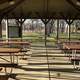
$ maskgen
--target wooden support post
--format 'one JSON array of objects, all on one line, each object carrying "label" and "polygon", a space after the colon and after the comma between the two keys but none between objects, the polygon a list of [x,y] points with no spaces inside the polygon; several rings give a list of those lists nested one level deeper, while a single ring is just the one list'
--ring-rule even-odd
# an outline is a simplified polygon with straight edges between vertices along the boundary
[{"label": "wooden support post", "polygon": [[59,18],[57,21],[57,36],[56,37],[58,41],[59,38]]},{"label": "wooden support post", "polygon": [[41,19],[45,25],[45,41],[46,53],[47,61],[48,67],[49,79],[50,80],[51,80],[50,75],[49,64],[49,60],[47,50],[47,24],[49,23],[50,19]]},{"label": "wooden support post", "polygon": [[2,38],[2,23],[1,25],[2,20],[1,18],[0,23],[0,38]]},{"label": "wooden support post", "polygon": [[69,35],[68,33],[69,37],[69,42],[71,39],[71,34],[70,36],[71,32],[71,25],[69,23]]},{"label": "wooden support post", "polygon": [[8,33],[8,17],[6,20],[6,41],[8,41],[9,34]]},{"label": "wooden support post", "polygon": [[49,67],[49,60],[47,50],[47,26],[48,22],[52,19],[47,19],[47,16],[45,16],[44,20],[40,15],[39,13],[35,13],[40,17],[41,17],[41,19],[45,25],[45,45],[46,51],[47,63],[48,71],[49,77],[48,75],[49,79],[50,80],[51,80]]},{"label": "wooden support post", "polygon": [[[72,14],[67,14],[67,16],[66,16],[62,13],[60,13],[63,18],[64,18],[66,22],[69,26],[69,30],[68,37],[70,42],[71,38],[71,34],[70,36],[71,29],[71,25],[76,18],[79,14],[75,14],[72,20],[71,17]],[[70,0],[66,0],[69,4],[73,5],[71,1]],[[75,8],[76,8],[76,7],[75,6]]]},{"label": "wooden support post", "polygon": [[50,20],[51,19],[41,19],[45,25],[45,47],[47,44],[47,25]]},{"label": "wooden support post", "polygon": [[74,20],[69,19],[67,20],[66,21],[69,26],[69,31],[68,36],[70,42],[71,39],[71,24],[72,24]]},{"label": "wooden support post", "polygon": [[20,25],[19,26],[19,38],[20,36],[22,40],[22,26],[24,22],[26,19],[22,20],[24,19],[19,19],[17,20]]},{"label": "wooden support post", "polygon": [[45,47],[47,44],[47,24],[45,24]]},{"label": "wooden support post", "polygon": [[21,38],[22,40],[22,25],[23,23],[21,18],[20,21],[20,26],[19,31],[19,35]]}]

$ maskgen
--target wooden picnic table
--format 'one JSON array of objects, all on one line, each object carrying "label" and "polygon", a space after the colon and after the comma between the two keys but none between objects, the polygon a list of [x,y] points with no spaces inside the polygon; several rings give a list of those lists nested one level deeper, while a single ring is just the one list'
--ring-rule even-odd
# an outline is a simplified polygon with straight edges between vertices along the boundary
[{"label": "wooden picnic table", "polygon": [[64,43],[73,44],[71,43],[75,44],[79,43],[80,45],[80,41],[79,40],[76,40],[72,41],[64,41],[60,42],[63,44]]},{"label": "wooden picnic table", "polygon": [[20,48],[21,50],[20,51],[23,56],[22,55],[20,59],[26,60],[28,59],[23,57],[26,56],[26,52],[30,51],[30,42],[24,41],[0,41],[0,46],[3,47],[8,47],[12,48],[10,47],[15,48]]},{"label": "wooden picnic table", "polygon": [[[28,47],[29,49],[30,47],[30,43],[26,41],[0,41],[0,47],[7,47],[5,46],[10,47],[21,48],[22,51],[20,52],[26,52]],[[26,48],[26,50],[23,49]]]},{"label": "wooden picnic table", "polygon": [[[19,53],[20,51],[20,49],[18,48],[0,48],[0,54],[8,54],[8,56],[10,56],[10,64],[9,63],[7,64],[6,62],[6,66],[3,62],[3,66],[1,61],[1,66],[0,67],[5,67],[5,71],[7,72],[7,67],[9,67],[11,64],[11,66],[15,67],[13,66],[18,64],[18,59],[16,64],[14,62],[15,58],[14,60],[15,53]],[[12,67],[10,72],[11,74],[12,71]],[[8,60],[4,59],[5,60],[7,61]],[[8,62],[9,62],[9,61],[8,61]],[[8,66],[8,65],[9,65],[9,66]]]},{"label": "wooden picnic table", "polygon": [[71,50],[80,50],[80,44],[72,43],[63,43],[63,48]]},{"label": "wooden picnic table", "polygon": [[64,43],[63,46],[63,48],[67,50],[71,50],[72,52],[72,56],[71,61],[75,61],[73,63],[75,69],[76,67],[76,61],[80,62],[80,57],[76,55],[77,49],[80,53],[80,44],[76,44],[72,43],[68,44],[70,43]]}]

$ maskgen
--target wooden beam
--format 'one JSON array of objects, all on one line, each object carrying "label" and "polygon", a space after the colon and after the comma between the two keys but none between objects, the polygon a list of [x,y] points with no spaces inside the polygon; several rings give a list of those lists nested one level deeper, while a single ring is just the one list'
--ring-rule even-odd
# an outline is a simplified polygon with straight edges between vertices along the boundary
[{"label": "wooden beam", "polygon": [[42,21],[45,25],[45,47],[47,44],[47,24],[48,24],[50,20],[48,19],[41,19]]},{"label": "wooden beam", "polygon": [[59,18],[57,21],[57,36],[56,37],[58,41],[59,38]]},{"label": "wooden beam", "polygon": [[[73,1],[75,0],[71,1],[73,0],[66,0],[67,2],[77,10],[80,12],[80,7],[76,5],[76,2],[74,5]],[[77,1],[78,0],[76,0],[76,1]]]},{"label": "wooden beam", "polygon": [[21,0],[19,1],[13,5],[10,6],[0,10],[0,14],[1,16],[5,16],[12,11],[18,6],[24,2],[26,0]]},{"label": "wooden beam", "polygon": [[0,38],[2,38],[2,23],[1,25],[2,19],[0,19]]},{"label": "wooden beam", "polygon": [[74,20],[68,19],[69,20],[65,20],[69,26],[69,31],[68,36],[69,34],[68,38],[69,36],[69,42],[71,39],[71,34],[70,36],[71,30],[71,24],[72,24]]}]

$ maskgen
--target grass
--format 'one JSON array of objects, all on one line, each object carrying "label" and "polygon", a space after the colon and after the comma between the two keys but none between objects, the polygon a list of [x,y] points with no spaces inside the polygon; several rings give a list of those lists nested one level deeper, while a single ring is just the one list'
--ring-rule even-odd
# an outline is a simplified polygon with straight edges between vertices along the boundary
[{"label": "grass", "polygon": [[[26,32],[26,34],[25,32],[22,38],[28,40],[26,41],[36,42],[34,43],[39,42],[44,42],[45,40],[45,38],[43,37],[45,37],[43,33],[30,32]],[[50,37],[47,37],[47,42],[56,42],[56,33],[52,33]],[[71,38],[74,39],[80,39],[80,34],[79,33],[75,34],[76,33],[71,33]],[[63,40],[68,39],[68,35],[66,34],[59,34],[59,38],[62,38],[65,39]],[[5,35],[3,35],[3,39],[5,39]],[[21,38],[16,38],[19,39]],[[15,39],[15,38],[14,37],[14,39]]]}]

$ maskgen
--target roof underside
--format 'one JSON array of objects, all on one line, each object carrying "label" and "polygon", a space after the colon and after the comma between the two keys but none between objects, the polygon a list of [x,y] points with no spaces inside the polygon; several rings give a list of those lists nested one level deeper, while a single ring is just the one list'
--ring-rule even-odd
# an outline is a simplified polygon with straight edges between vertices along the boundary
[{"label": "roof underside", "polygon": [[[38,18],[36,19],[41,18],[47,18],[62,19],[80,19],[80,13],[79,6],[75,6],[75,2],[78,0],[14,0],[16,1],[14,5],[10,5],[8,1],[6,0],[0,0],[0,18],[8,18],[6,17],[11,18],[18,18],[16,19],[23,18],[27,18],[25,19],[30,18]],[[68,1],[72,1],[74,3],[69,4],[71,3]]]}]

